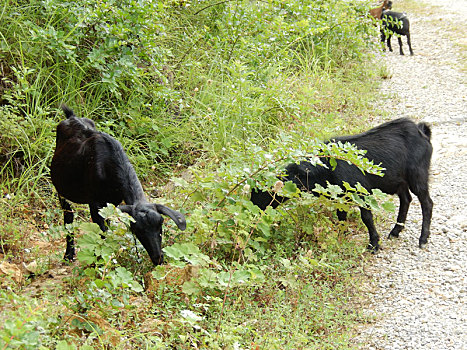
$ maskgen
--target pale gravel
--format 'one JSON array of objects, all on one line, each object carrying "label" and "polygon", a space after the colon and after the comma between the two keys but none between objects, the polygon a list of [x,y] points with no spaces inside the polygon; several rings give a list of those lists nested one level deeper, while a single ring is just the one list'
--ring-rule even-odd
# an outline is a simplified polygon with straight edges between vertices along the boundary
[{"label": "pale gravel", "polygon": [[[354,340],[359,349],[411,349],[458,350],[467,349],[467,107],[466,76],[459,67],[466,64],[457,44],[466,42],[467,0],[425,0],[426,4],[439,6],[434,10],[430,7],[426,14],[409,13],[414,56],[399,56],[397,39],[393,38],[394,52],[381,54],[388,66],[392,76],[383,83],[382,92],[391,97],[375,107],[388,111],[393,119],[404,116],[429,123],[432,128],[432,141],[434,148],[431,169],[430,191],[434,204],[431,234],[427,247],[422,250],[417,247],[421,226],[421,208],[415,197],[410,208],[406,227],[398,240],[389,240],[384,236],[390,227],[380,228],[384,249],[365,263],[364,272],[367,279],[364,286],[369,301],[363,307],[362,314],[373,320],[359,327],[359,334]],[[404,1],[395,1],[393,10],[403,11]],[[409,53],[404,37],[404,51]]]}]

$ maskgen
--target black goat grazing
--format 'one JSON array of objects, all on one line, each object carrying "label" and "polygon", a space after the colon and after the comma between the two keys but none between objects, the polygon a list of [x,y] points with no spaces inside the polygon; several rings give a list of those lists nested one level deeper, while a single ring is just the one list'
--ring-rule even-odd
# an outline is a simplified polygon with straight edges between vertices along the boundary
[{"label": "black goat grazing", "polygon": [[[406,14],[398,12],[390,11],[382,11],[382,18],[381,39],[384,44],[387,38],[387,46],[392,53],[391,39],[392,33],[403,35],[407,37],[407,42],[411,56],[413,52],[411,45],[410,32],[410,23],[408,18]],[[400,36],[398,36],[398,40],[400,51],[400,55],[404,55],[402,47],[402,40]]]},{"label": "black goat grazing", "polygon": [[[67,119],[60,122],[57,127],[56,142],[56,147],[51,166],[51,175],[52,181],[59,195],[61,207],[64,211],[64,223],[68,224],[73,222],[73,212],[67,199],[76,203],[89,204],[92,219],[104,232],[106,228],[105,220],[99,215],[99,209],[110,203],[118,206],[123,200],[125,204],[118,207],[133,217],[135,222],[131,224],[131,230],[143,245],[155,266],[162,263],[162,253],[161,248],[163,219],[161,214],[169,216],[182,231],[186,228],[186,221],[182,214],[163,205],[149,203],[144,194],[143,189],[131,164],[120,143],[107,134],[96,130],[94,122],[89,119],[76,117],[71,109],[65,106],[61,106]],[[64,259],[72,261],[75,252],[73,235],[66,235],[67,244]]]},{"label": "black goat grazing", "polygon": [[[328,160],[322,160],[327,167],[312,164],[306,161],[289,164],[285,169],[284,181],[292,181],[302,190],[312,191],[316,184],[326,187],[327,183],[341,186],[344,180],[354,187],[359,182],[366,190],[379,189],[388,194],[398,194],[400,201],[400,206],[396,224],[390,233],[389,237],[398,237],[405,223],[409,206],[412,199],[409,190],[419,198],[421,205],[423,217],[422,229],[418,244],[421,248],[426,244],[429,237],[433,203],[429,195],[428,180],[432,149],[430,141],[431,131],[428,125],[424,123],[417,124],[406,118],[401,118],[383,124],[364,133],[352,136],[340,137],[334,140],[354,144],[358,149],[367,150],[365,157],[386,169],[383,177],[370,174],[366,175],[355,166],[341,160],[337,160],[337,166],[333,172]],[[287,199],[264,191],[253,190],[251,194],[251,201],[263,210],[269,205],[275,208]],[[378,250],[379,246],[379,237],[375,227],[371,211],[360,206],[362,220],[368,229],[370,238],[369,249]],[[339,220],[344,220],[347,213],[340,211],[338,215]]]}]

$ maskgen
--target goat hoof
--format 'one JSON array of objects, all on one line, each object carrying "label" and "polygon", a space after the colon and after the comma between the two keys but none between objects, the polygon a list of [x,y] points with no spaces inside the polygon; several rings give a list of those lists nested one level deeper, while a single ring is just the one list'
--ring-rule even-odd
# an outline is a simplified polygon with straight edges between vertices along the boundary
[{"label": "goat hoof", "polygon": [[74,260],[74,254],[65,254],[63,260],[67,263],[72,263]]},{"label": "goat hoof", "polygon": [[376,254],[379,250],[380,249],[379,244],[376,244],[374,245],[370,243],[367,247],[367,251],[368,249],[372,254]]},{"label": "goat hoof", "polygon": [[420,249],[424,249],[426,247],[427,243],[428,242],[419,242],[419,247]]},{"label": "goat hoof", "polygon": [[390,232],[388,236],[388,239],[397,238],[399,238],[399,233],[396,233]]},{"label": "goat hoof", "polygon": [[62,265],[65,266],[72,266],[73,262],[73,260],[65,259],[62,260]]}]

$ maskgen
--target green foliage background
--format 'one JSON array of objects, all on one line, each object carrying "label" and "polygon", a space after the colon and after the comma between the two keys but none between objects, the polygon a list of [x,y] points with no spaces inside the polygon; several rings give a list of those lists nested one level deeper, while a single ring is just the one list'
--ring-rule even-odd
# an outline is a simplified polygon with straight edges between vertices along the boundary
[{"label": "green foliage background", "polygon": [[[41,219],[49,224],[50,241],[64,236],[47,169],[53,152],[55,125],[64,117],[58,106],[66,102],[78,116],[92,118],[99,128],[121,141],[150,196],[157,187],[161,198],[154,199],[187,213],[188,229],[183,234],[169,226],[163,240],[168,266],[155,269],[145,260],[135,258],[131,236],[117,224],[111,231],[115,237],[102,241],[94,225],[81,225],[79,266],[59,293],[72,322],[61,320],[56,305],[22,297],[20,289],[2,292],[2,306],[15,299],[25,306],[4,313],[11,321],[0,330],[0,346],[15,348],[54,347],[65,349],[102,347],[243,348],[347,348],[349,335],[343,331],[354,318],[350,309],[343,307],[354,291],[351,269],[356,268],[365,244],[343,238],[342,231],[357,231],[355,222],[339,231],[330,210],[349,209],[354,201],[366,196],[365,206],[377,207],[375,197],[358,189],[350,189],[345,197],[337,188],[319,189],[320,198],[305,194],[285,207],[262,212],[247,199],[252,188],[273,186],[283,164],[308,156],[318,163],[327,157],[349,161],[372,173],[381,170],[362,159],[362,154],[347,145],[325,145],[319,141],[334,135],[360,131],[372,116],[370,104],[382,69],[371,61],[376,29],[368,16],[366,3],[335,0],[200,1],[150,0],[4,0],[0,6],[0,176],[3,195],[9,198],[0,214],[6,224],[0,234],[4,256],[13,260],[26,244],[20,207],[33,206]],[[185,268],[187,264],[197,268],[197,277],[184,282],[181,291],[166,283],[151,295],[141,287],[147,286],[147,272],[156,280],[164,279],[166,268]],[[21,253],[22,260],[42,259],[44,271],[60,261],[61,250],[53,259]],[[144,319],[160,319],[162,330],[144,332]],[[117,333],[119,340],[103,337],[104,330],[95,319],[107,319],[106,330]],[[287,183],[280,194],[298,198],[297,188]],[[123,225],[118,213],[107,213]],[[43,317],[37,310],[45,309],[51,317]],[[144,306],[134,307],[134,300],[143,301]]]},{"label": "green foliage background", "polygon": [[[143,176],[150,177],[154,166],[158,175],[178,164],[190,164],[203,152],[229,153],[228,145],[252,139],[262,143],[290,124],[302,123],[323,125],[324,118],[335,119],[352,104],[359,103],[354,93],[356,87],[370,74],[358,65],[367,58],[364,50],[370,45],[369,36],[373,29],[363,17],[364,5],[354,5],[332,0],[301,2],[263,1],[187,2],[133,0],[68,2],[59,0],[41,1],[19,1],[7,0],[2,5],[0,51],[2,66],[1,146],[3,154],[14,158],[10,162],[27,162],[27,167],[49,160],[54,126],[62,117],[57,107],[62,103],[68,103],[78,115],[96,120],[100,128],[118,138],[130,154]],[[6,175],[15,166],[4,159],[2,175]],[[318,137],[330,131],[315,131]],[[335,131],[331,122],[325,128]],[[46,171],[44,166],[35,171]],[[308,131],[315,129],[308,124]]]}]

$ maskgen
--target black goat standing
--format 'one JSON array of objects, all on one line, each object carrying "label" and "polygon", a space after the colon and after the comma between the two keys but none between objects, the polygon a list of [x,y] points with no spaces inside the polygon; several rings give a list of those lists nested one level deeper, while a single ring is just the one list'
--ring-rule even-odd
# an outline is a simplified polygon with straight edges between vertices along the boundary
[{"label": "black goat standing", "polygon": [[[398,12],[386,10],[382,12],[382,18],[381,39],[384,44],[387,38],[387,46],[392,53],[391,39],[392,33],[403,35],[407,37],[407,42],[411,56],[413,52],[411,45],[410,32],[410,23],[408,18],[406,14]],[[402,47],[402,40],[400,36],[398,36],[398,40],[400,51],[400,55],[404,55]]]},{"label": "black goat standing", "polygon": [[[383,177],[370,174],[365,175],[359,168],[344,161],[337,159],[337,166],[334,171],[327,160],[322,161],[327,167],[312,164],[306,161],[289,164],[285,169],[285,176],[284,181],[293,181],[301,190],[312,191],[316,184],[326,187],[327,183],[341,186],[344,180],[354,187],[359,182],[366,190],[379,189],[388,194],[398,194],[400,201],[400,206],[396,224],[388,236],[398,237],[405,223],[410,203],[412,199],[409,190],[417,196],[421,204],[423,219],[421,235],[418,242],[421,248],[426,244],[429,237],[433,203],[429,195],[428,180],[432,149],[430,141],[431,131],[428,125],[424,123],[416,124],[407,118],[401,118],[383,124],[364,133],[352,136],[340,137],[334,140],[354,144],[358,149],[367,150],[365,157],[386,169]],[[251,201],[263,210],[269,205],[275,208],[287,199],[264,191],[253,190],[251,194]],[[370,240],[369,249],[378,250],[379,246],[379,237],[374,224],[372,212],[366,208],[360,207],[362,221],[368,229]],[[346,212],[338,211],[338,218],[343,221],[346,217]]]},{"label": "black goat standing", "polygon": [[[65,106],[61,106],[67,118],[58,124],[56,138],[56,148],[51,164],[51,179],[59,195],[61,206],[64,211],[64,223],[68,224],[73,222],[73,212],[67,199],[76,203],[89,204],[92,219],[104,232],[106,228],[105,220],[99,215],[99,209],[110,203],[118,206],[123,200],[125,204],[118,207],[136,220],[131,225],[131,229],[148,253],[152,261],[156,265],[162,263],[162,254],[161,247],[163,218],[161,214],[169,216],[182,231],[186,228],[186,221],[182,214],[161,204],[152,204],[147,201],[135,171],[119,142],[107,134],[96,130],[94,122],[89,119],[76,117],[71,109]],[[69,261],[73,260],[75,252],[73,235],[68,234],[66,238],[67,244],[64,258]]]}]

